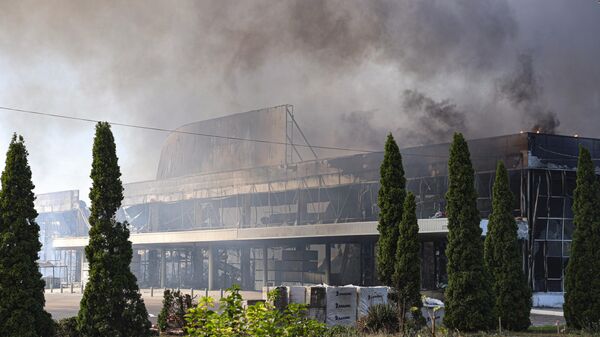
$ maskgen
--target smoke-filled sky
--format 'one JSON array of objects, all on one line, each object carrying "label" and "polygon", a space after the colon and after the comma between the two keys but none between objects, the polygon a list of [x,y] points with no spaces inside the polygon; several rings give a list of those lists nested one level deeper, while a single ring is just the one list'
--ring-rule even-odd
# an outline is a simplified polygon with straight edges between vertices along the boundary
[{"label": "smoke-filled sky", "polygon": [[[472,137],[499,135],[540,128],[544,131],[600,137],[600,4],[595,0],[389,0],[191,1],[30,1],[0,1],[0,105],[119,122],[170,128],[203,119],[285,103],[294,104],[297,119],[313,144],[379,148],[387,131],[392,131],[402,146],[447,140],[456,129]],[[93,124],[0,111],[0,150],[3,154],[14,131],[26,137],[37,193],[79,188],[84,199],[88,193]],[[153,179],[165,133],[114,127],[124,182]]]}]

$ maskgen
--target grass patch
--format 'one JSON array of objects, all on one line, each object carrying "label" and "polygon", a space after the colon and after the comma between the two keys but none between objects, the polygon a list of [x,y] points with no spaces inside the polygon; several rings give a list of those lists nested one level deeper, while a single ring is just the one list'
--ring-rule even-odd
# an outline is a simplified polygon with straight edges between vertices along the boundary
[{"label": "grass patch", "polygon": [[[538,333],[536,334],[545,333],[557,333],[557,327],[554,325],[546,325],[542,326],[530,326],[527,331],[533,333]],[[565,326],[560,326],[560,329],[563,330]]]}]

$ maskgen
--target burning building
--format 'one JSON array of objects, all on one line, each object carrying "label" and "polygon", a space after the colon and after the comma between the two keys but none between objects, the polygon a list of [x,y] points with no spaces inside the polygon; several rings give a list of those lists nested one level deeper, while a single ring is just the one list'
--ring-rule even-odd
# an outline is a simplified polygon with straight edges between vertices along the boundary
[{"label": "burning building", "polygon": [[[260,289],[265,285],[326,283],[368,285],[378,284],[374,261],[377,238],[377,194],[379,187],[379,168],[384,153],[377,152],[322,158],[312,148],[295,121],[290,106],[279,106],[185,125],[168,137],[163,148],[155,180],[125,184],[124,199],[117,218],[130,224],[134,254],[131,266],[141,287],[203,288],[216,289],[239,283],[244,289]],[[510,184],[515,196],[513,211],[518,222],[523,254],[523,268],[536,295],[536,301],[547,299],[561,300],[573,229],[572,205],[578,149],[579,144],[587,147],[595,158],[600,158],[600,140],[533,133],[523,133],[468,141],[476,174],[477,199],[484,236],[491,208],[492,187],[497,160],[503,160],[510,174]],[[443,288],[447,283],[445,254],[447,227],[444,196],[447,189],[447,166],[449,143],[402,149],[408,189],[416,195],[421,240],[422,286],[425,290]],[[72,207],[52,209],[51,195],[38,197],[39,222],[53,249],[57,265],[65,266],[65,282],[85,282],[87,270],[82,248],[86,245],[86,222],[74,216],[61,216],[67,213],[85,212],[78,202],[67,201]],[[54,200],[57,205],[65,204],[65,198],[58,196]],[[212,138],[209,134],[228,136]],[[270,140],[256,142],[247,139]]]}]

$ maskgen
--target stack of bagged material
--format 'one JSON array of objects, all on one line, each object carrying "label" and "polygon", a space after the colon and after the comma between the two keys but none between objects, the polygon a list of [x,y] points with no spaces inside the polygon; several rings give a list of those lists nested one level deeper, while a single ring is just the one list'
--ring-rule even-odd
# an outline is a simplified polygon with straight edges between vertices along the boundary
[{"label": "stack of bagged material", "polygon": [[[283,310],[289,303],[304,304],[308,305],[308,313],[309,317],[320,322],[326,323],[331,326],[336,325],[352,325],[356,324],[357,319],[366,315],[370,307],[374,305],[387,303],[389,288],[385,287],[377,287],[339,286],[318,285],[309,287],[299,286],[284,286],[273,288],[263,288],[263,298],[266,299],[268,290],[277,290],[279,294],[278,298],[274,303],[276,308]],[[428,302],[423,305],[433,304]]]},{"label": "stack of bagged material", "polygon": [[384,304],[388,302],[388,294],[389,288],[384,286],[377,287],[358,287],[358,318],[360,318],[367,315],[370,307],[379,304]]},{"label": "stack of bagged material", "polygon": [[287,286],[287,291],[289,298],[289,303],[302,304],[308,304],[307,301],[307,288],[303,286],[289,286],[288,288]]},{"label": "stack of bagged material", "polygon": [[444,313],[445,307],[443,302],[437,299],[428,297],[424,297],[422,301],[423,303],[422,313],[426,320],[428,326],[431,326],[432,318],[435,319],[436,326],[440,326],[442,324]]},{"label": "stack of bagged material", "polygon": [[[288,291],[287,287],[283,286],[280,286],[275,288],[269,289],[272,291],[277,291],[277,296],[276,296],[273,304],[277,309],[281,310],[285,310],[289,302],[289,298]],[[264,290],[263,292],[263,297],[268,297],[268,293],[266,296]]]},{"label": "stack of bagged material", "polygon": [[326,319],[327,295],[326,297],[327,287],[325,286],[312,286],[307,290],[309,297],[309,317],[320,322],[325,323]]},{"label": "stack of bagged material", "polygon": [[326,309],[326,317],[327,315],[326,323],[329,325],[353,325],[356,323],[357,305],[357,287],[353,286],[342,286],[338,287],[326,287],[326,299],[327,304]]}]

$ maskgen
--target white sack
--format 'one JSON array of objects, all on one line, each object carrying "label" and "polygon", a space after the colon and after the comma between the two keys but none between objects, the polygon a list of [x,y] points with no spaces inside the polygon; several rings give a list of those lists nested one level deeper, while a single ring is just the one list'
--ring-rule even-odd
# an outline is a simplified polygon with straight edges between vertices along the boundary
[{"label": "white sack", "polygon": [[370,307],[377,304],[386,304],[388,301],[388,287],[381,286],[379,287],[362,287],[358,288],[358,318],[366,316]]},{"label": "white sack", "polygon": [[356,323],[357,307],[357,288],[352,286],[353,287],[327,287],[326,290],[327,304],[326,313],[327,317],[326,322],[329,325],[353,325]]},{"label": "white sack", "polygon": [[302,304],[307,304],[306,295],[307,291],[306,287],[302,286],[291,286],[287,287],[287,289],[288,294],[289,298],[289,303]]}]

